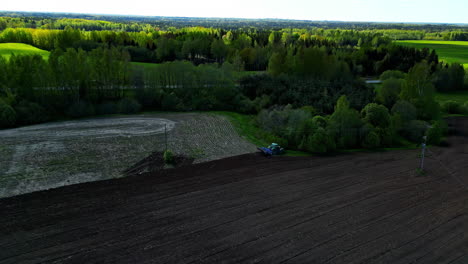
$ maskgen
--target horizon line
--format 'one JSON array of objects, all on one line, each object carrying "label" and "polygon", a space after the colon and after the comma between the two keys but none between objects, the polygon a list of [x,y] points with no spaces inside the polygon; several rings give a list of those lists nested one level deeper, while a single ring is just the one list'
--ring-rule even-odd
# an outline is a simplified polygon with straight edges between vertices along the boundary
[{"label": "horizon line", "polygon": [[174,16],[152,15],[127,14],[105,13],[88,13],[72,12],[64,11],[56,12],[34,11],[8,10],[0,10],[0,13],[14,12],[23,13],[30,13],[53,14],[80,15],[87,15],[110,16],[121,16],[134,17],[157,18],[194,18],[217,19],[234,19],[253,20],[251,21],[260,20],[282,20],[286,22],[288,21],[307,22],[326,22],[331,23],[335,22],[348,23],[369,23],[382,24],[386,23],[391,24],[415,24],[422,25],[426,24],[433,25],[439,24],[440,25],[464,25],[468,26],[468,23],[460,22],[461,23],[447,22],[413,22],[391,21],[374,21],[332,20],[318,20],[304,19],[282,18],[253,18],[231,17],[219,17],[211,16],[207,17],[199,16]]}]

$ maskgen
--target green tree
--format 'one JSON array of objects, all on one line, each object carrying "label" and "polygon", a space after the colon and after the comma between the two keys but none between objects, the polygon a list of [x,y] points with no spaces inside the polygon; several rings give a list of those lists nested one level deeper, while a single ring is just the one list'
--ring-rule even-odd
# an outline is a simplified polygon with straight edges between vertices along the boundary
[{"label": "green tree", "polygon": [[230,31],[228,31],[222,38],[224,42],[226,45],[230,45],[234,37],[232,32]]},{"label": "green tree", "polygon": [[277,76],[285,72],[285,55],[279,52],[274,52],[270,58],[268,65],[268,72],[274,76]]},{"label": "green tree", "polygon": [[384,81],[390,79],[405,79],[405,73],[402,72],[397,70],[387,70],[381,74],[379,79],[382,81]]},{"label": "green tree", "polygon": [[334,113],[330,117],[329,124],[328,128],[333,135],[334,133],[337,143],[337,147],[342,148],[353,148],[359,146],[359,137],[360,131],[362,124],[359,113],[355,110],[351,108],[347,99],[344,95],[338,99],[336,107]]},{"label": "green tree", "polygon": [[299,148],[309,152],[316,153],[322,153],[334,151],[336,149],[336,145],[334,140],[332,136],[322,127],[318,127],[313,133],[304,137],[299,147]]},{"label": "green tree", "polygon": [[425,120],[433,120],[438,119],[439,115],[439,107],[438,103],[434,100],[435,90],[430,78],[430,67],[424,62],[416,64],[413,68],[411,68],[406,78],[406,82],[402,89],[400,96],[402,99],[407,100],[413,104],[418,110],[418,118]]},{"label": "green tree", "polygon": [[406,82],[401,91],[401,98],[409,101],[414,100],[418,100],[421,98],[433,99],[434,93],[434,88],[431,82],[430,75],[430,67],[425,62],[421,62],[416,64],[413,68],[411,68],[406,78]]},{"label": "green tree", "polygon": [[237,51],[232,60],[232,64],[235,70],[239,72],[242,71],[244,71],[245,67],[245,64],[242,58],[239,53]]},{"label": "green tree", "polygon": [[407,122],[408,121],[415,120],[417,117],[417,110],[414,105],[413,105],[407,101],[403,100],[399,100],[392,108],[391,110],[392,114],[397,114],[401,117],[403,121]]},{"label": "green tree", "polygon": [[446,122],[442,120],[437,120],[431,127],[427,132],[427,141],[429,144],[433,144],[437,145],[441,143],[444,135],[447,133],[448,127]]},{"label": "green tree", "polygon": [[388,110],[385,106],[376,104],[375,103],[371,103],[367,105],[364,108],[361,112],[364,121],[367,122],[375,127],[386,128],[390,127],[390,115]]},{"label": "green tree", "polygon": [[461,90],[464,88],[465,72],[463,65],[455,63],[452,63],[448,69],[448,73],[450,78],[450,90]]},{"label": "green tree", "polygon": [[218,63],[222,63],[224,60],[227,54],[227,47],[223,41],[222,40],[214,39],[211,45],[211,55],[215,58]]},{"label": "green tree", "polygon": [[399,98],[400,93],[405,81],[402,79],[391,78],[384,80],[381,87],[377,91],[377,98],[376,96],[377,101],[383,104],[388,107],[390,107],[394,105]]}]

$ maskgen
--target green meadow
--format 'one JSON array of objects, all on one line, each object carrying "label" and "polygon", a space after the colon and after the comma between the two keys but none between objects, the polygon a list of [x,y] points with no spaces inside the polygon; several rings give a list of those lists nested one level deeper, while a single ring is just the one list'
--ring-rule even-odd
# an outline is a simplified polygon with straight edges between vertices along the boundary
[{"label": "green meadow", "polygon": [[436,93],[435,97],[438,102],[451,101],[455,101],[461,104],[468,102],[468,91],[454,91],[456,92],[444,93]]},{"label": "green meadow", "polygon": [[37,48],[33,46],[27,44],[17,43],[0,43],[0,56],[2,56],[8,59],[10,58],[12,54],[18,55],[35,54],[41,55],[44,59],[48,59],[49,53],[48,51]]},{"label": "green meadow", "polygon": [[468,41],[441,41],[419,40],[407,40],[403,41],[396,41],[398,44],[411,47],[418,48],[425,48],[434,49],[439,56],[439,59],[448,63],[455,63],[453,62],[464,64],[465,68],[468,68]]}]

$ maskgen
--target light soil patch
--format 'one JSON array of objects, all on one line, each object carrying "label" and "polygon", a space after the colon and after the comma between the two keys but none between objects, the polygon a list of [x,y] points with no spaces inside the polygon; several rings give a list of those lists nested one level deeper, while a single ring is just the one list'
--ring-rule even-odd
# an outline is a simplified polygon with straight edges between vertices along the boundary
[{"label": "light soil patch", "polygon": [[97,118],[74,121],[57,122],[0,131],[0,197],[5,197],[77,183],[123,177],[123,171],[155,151],[163,151],[166,147],[174,152],[195,158],[195,163],[212,160],[255,151],[255,146],[240,137],[229,121],[223,117],[210,114],[184,113],[182,114],[152,114],[106,118]]}]

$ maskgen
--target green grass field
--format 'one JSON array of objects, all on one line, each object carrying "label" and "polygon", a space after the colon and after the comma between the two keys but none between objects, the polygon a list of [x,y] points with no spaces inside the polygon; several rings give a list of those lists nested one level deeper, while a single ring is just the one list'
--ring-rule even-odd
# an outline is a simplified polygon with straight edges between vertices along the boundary
[{"label": "green grass field", "polygon": [[48,51],[37,48],[27,44],[17,43],[0,43],[0,56],[2,56],[8,59],[10,58],[12,54],[18,55],[35,54],[41,55],[44,59],[48,59],[49,53]]},{"label": "green grass field", "polygon": [[454,62],[463,64],[468,69],[468,41],[440,41],[418,40],[408,40],[406,41],[396,41],[398,44],[411,47],[418,48],[425,48],[434,49],[439,56],[440,60],[450,63],[454,63]]},{"label": "green grass field", "polygon": [[457,92],[443,93],[436,93],[436,97],[435,95],[436,100],[440,103],[447,101],[454,101],[458,102],[462,104],[466,102],[468,102],[468,91],[455,91]]}]

